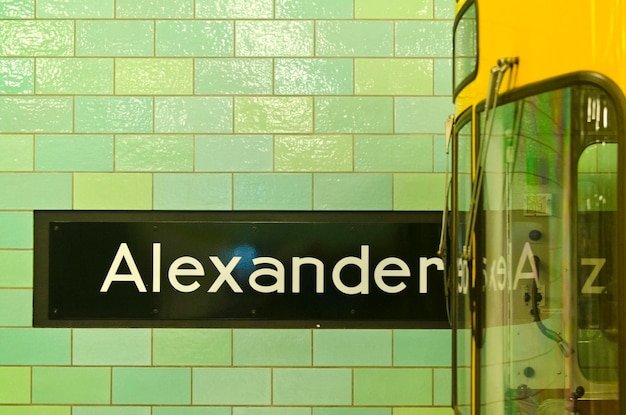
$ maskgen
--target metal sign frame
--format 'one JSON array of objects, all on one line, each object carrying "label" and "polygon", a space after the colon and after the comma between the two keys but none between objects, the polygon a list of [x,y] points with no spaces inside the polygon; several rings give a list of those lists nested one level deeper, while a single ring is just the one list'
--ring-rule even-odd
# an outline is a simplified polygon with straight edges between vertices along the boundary
[{"label": "metal sign frame", "polygon": [[34,211],[34,327],[213,327],[410,328],[448,328],[443,283],[443,263],[436,255],[440,226],[440,212],[396,212],[192,211]]}]

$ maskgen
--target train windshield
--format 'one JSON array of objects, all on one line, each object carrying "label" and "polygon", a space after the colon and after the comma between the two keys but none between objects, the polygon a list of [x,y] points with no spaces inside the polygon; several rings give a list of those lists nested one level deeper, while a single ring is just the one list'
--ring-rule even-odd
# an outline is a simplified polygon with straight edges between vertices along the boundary
[{"label": "train windshield", "polygon": [[[606,92],[592,85],[579,85],[530,96],[501,105],[485,119],[485,113],[479,114],[479,143],[483,148],[482,184],[475,225],[476,239],[474,264],[480,296],[479,331],[479,392],[482,403],[481,414],[560,414],[573,412],[583,414],[617,413],[617,309],[616,282],[617,140],[617,118],[614,104]],[[490,135],[480,130],[493,121]]]},{"label": "train windshield", "polygon": [[470,1],[466,4],[455,22],[453,33],[453,82],[455,94],[474,78],[477,70],[478,56],[478,38],[477,15],[476,7],[475,3]]}]

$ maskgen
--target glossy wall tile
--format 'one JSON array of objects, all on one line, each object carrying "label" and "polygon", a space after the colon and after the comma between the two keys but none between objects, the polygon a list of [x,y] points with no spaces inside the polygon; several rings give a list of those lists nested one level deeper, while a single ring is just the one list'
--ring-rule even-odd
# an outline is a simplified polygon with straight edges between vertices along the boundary
[{"label": "glossy wall tile", "polygon": [[151,210],[271,210],[372,211],[441,210],[445,176],[444,121],[451,110],[451,35],[454,4],[453,0],[0,0],[0,327],[0,415],[450,415],[450,342],[447,330],[199,329],[172,328],[32,329],[33,245],[33,209]]}]

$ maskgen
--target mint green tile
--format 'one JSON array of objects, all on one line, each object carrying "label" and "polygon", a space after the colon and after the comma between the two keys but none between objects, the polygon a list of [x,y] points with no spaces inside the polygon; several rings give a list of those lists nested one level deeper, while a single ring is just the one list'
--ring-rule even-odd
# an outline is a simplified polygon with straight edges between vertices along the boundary
[{"label": "mint green tile", "polygon": [[196,407],[168,406],[156,406],[152,408],[152,415],[232,415],[232,411],[230,407],[223,407],[209,406],[202,407],[194,406]]},{"label": "mint green tile", "polygon": [[20,288],[18,287],[28,288],[33,286],[33,250],[0,250],[0,287],[9,288]]},{"label": "mint green tile", "polygon": [[311,409],[306,407],[233,407],[233,415],[311,415]]},{"label": "mint green tile", "polygon": [[317,0],[313,2],[309,0],[276,0],[276,18],[283,19],[349,19],[353,18],[353,0]]},{"label": "mint green tile", "polygon": [[160,366],[229,366],[232,360],[231,353],[232,348],[231,329],[155,329],[153,335],[153,364]]},{"label": "mint green tile", "polygon": [[0,119],[0,131],[9,133],[14,132],[72,132],[72,115],[73,105],[71,97],[41,97],[27,96],[29,97],[0,96],[0,114],[4,114]]},{"label": "mint green tile", "polygon": [[148,97],[75,96],[75,131],[83,133],[137,133],[152,132],[153,126],[153,99]]},{"label": "mint green tile", "polygon": [[351,369],[318,368],[312,369],[284,368],[286,369],[275,369],[273,379],[274,389],[273,404],[278,405],[352,405],[352,376]]},{"label": "mint green tile", "polygon": [[233,122],[232,98],[210,97],[197,97],[156,97],[155,102],[155,130],[159,133],[219,133],[232,132]]},{"label": "mint green tile", "polygon": [[29,404],[31,395],[31,374],[29,368],[15,367],[0,367],[0,405],[13,404]]},{"label": "mint green tile", "polygon": [[424,133],[445,134],[445,129],[444,124],[449,114],[455,113],[451,97],[397,97],[395,100],[395,125],[397,133]]},{"label": "mint green tile", "polygon": [[455,415],[455,411],[449,407],[426,407],[422,408],[412,407],[394,407],[393,410],[393,415]]},{"label": "mint green tile", "polygon": [[393,123],[393,99],[389,97],[318,97],[315,102],[315,132],[320,133],[392,133],[394,128]]},{"label": "mint green tile", "polygon": [[312,133],[313,121],[313,107],[312,98],[308,97],[235,97],[235,133]]},{"label": "mint green tile", "polygon": [[2,328],[0,331],[0,364],[13,366],[22,365],[69,365],[70,361],[71,337],[69,329]]},{"label": "mint green tile", "polygon": [[0,415],[71,415],[72,406],[60,406],[56,405],[54,406],[34,405],[24,406],[26,405],[17,406],[8,405],[4,406],[0,406]]},{"label": "mint green tile", "polygon": [[432,95],[434,86],[433,63],[431,59],[355,59],[355,95]]},{"label": "mint green tile", "polygon": [[432,369],[396,369],[379,368],[375,369],[363,368],[356,368],[354,372],[354,405],[377,405],[400,406],[404,405],[421,406],[432,405]]},{"label": "mint green tile", "polygon": [[0,3],[0,18],[4,19],[9,18],[26,18],[24,19],[34,18],[35,4],[35,0],[12,0]]},{"label": "mint green tile", "polygon": [[392,210],[392,175],[384,174],[330,174],[322,173],[314,175],[314,210]]},{"label": "mint green tile", "polygon": [[177,173],[154,174],[154,209],[159,210],[232,210],[232,174]]},{"label": "mint green tile", "polygon": [[76,20],[76,56],[153,56],[154,50],[154,21],[144,20]]},{"label": "mint green tile", "polygon": [[238,366],[311,366],[311,330],[289,330],[273,329],[259,330],[255,329],[241,330],[235,329],[233,335],[233,365]]},{"label": "mint green tile", "polygon": [[2,173],[0,176],[0,209],[13,210],[50,209],[71,209],[71,188],[72,178],[70,174],[43,173]]},{"label": "mint green tile", "polygon": [[0,171],[33,171],[33,135],[4,135],[0,135]]},{"label": "mint green tile", "polygon": [[273,167],[273,141],[271,135],[208,135],[206,136],[196,136],[195,145],[195,155],[196,171],[231,172],[252,172],[271,171]]},{"label": "mint green tile", "polygon": [[152,208],[152,175],[147,173],[75,173],[74,178],[74,202],[73,207],[77,209],[116,210],[143,210]]},{"label": "mint green tile", "polygon": [[193,93],[193,62],[191,58],[120,58],[116,60],[115,73],[115,94],[120,95],[189,95]]},{"label": "mint green tile", "polygon": [[32,290],[28,289],[0,289],[0,326],[11,327],[31,327],[33,316],[33,297]]},{"label": "mint green tile", "polygon": [[264,19],[273,17],[273,0],[196,0],[196,18],[237,19]]},{"label": "mint green tile", "polygon": [[452,386],[452,373],[451,369],[434,369],[434,377],[433,381],[434,385],[434,395],[433,399],[435,405],[442,406],[451,406]]},{"label": "mint green tile", "polygon": [[391,57],[393,54],[394,43],[393,22],[389,21],[318,21],[316,27],[316,56],[387,56]]},{"label": "mint green tile", "polygon": [[191,403],[191,369],[187,368],[133,368],[122,367],[113,369],[112,404],[148,404],[157,405],[161,404],[176,405]]},{"label": "mint green tile", "polygon": [[435,19],[448,19],[453,20],[455,16],[455,4],[451,2],[445,1],[434,1],[435,11]]},{"label": "mint green tile", "polygon": [[268,405],[272,403],[271,394],[271,385],[272,373],[270,368],[193,368],[193,397],[192,401],[194,405],[202,404],[219,405]]},{"label": "mint green tile", "polygon": [[222,59],[217,58],[213,59],[195,59],[195,94],[224,95],[240,95],[244,94],[257,95],[271,95],[273,86],[273,67],[272,60],[268,58],[226,58]]},{"label": "mint green tile", "polygon": [[168,19],[177,18],[193,18],[194,10],[194,0],[153,0],[149,2],[142,0],[115,0],[116,12],[116,18],[164,18]]},{"label": "mint green tile", "polygon": [[433,2],[430,0],[390,0],[382,2],[379,0],[354,0],[355,4],[355,17],[359,19],[428,19],[433,18]]},{"label": "mint green tile", "polygon": [[275,68],[275,88],[276,94],[283,95],[351,95],[353,91],[353,59],[330,59],[308,58],[299,58],[297,59],[276,59]]},{"label": "mint green tile", "polygon": [[[433,142],[434,166],[434,171],[439,173],[449,171],[451,171],[452,166],[451,161],[451,154],[446,152],[446,139],[445,135],[436,135]],[[461,162],[458,164],[461,165]]]},{"label": "mint green tile", "polygon": [[441,367],[447,367],[451,365],[451,330],[394,330],[394,366],[418,366]]},{"label": "mint green tile", "polygon": [[392,366],[392,333],[388,330],[315,330],[314,335],[314,366]]},{"label": "mint green tile", "polygon": [[396,37],[395,52],[397,57],[442,57],[449,58],[452,54],[452,21],[401,21],[396,23]]},{"label": "mint green tile", "polygon": [[274,57],[297,56],[313,56],[314,45],[313,22],[293,20],[287,21],[270,21],[245,20],[236,22],[235,48],[236,56],[270,56]]},{"label": "mint green tile", "polygon": [[34,59],[30,58],[2,58],[0,61],[0,94],[33,94],[34,90]]},{"label": "mint green tile", "polygon": [[151,331],[147,329],[73,329],[72,365],[76,366],[122,366],[151,365]]},{"label": "mint green tile", "polygon": [[113,135],[80,135],[37,135],[35,139],[35,170],[40,171],[70,171],[74,172],[85,171],[113,171]]},{"label": "mint green tile", "polygon": [[110,402],[111,388],[111,372],[109,368],[50,367],[34,367],[32,374],[32,397],[33,403],[44,404],[106,404]]},{"label": "mint green tile", "polygon": [[173,20],[156,21],[156,56],[190,56],[205,57],[234,56],[234,23],[230,21]]},{"label": "mint green tile", "polygon": [[379,407],[380,408],[352,407],[342,407],[344,408],[336,407],[317,407],[313,409],[313,415],[392,415],[392,409]]},{"label": "mint green tile", "polygon": [[355,171],[362,172],[431,172],[433,168],[433,138],[429,135],[420,136],[414,135],[376,135],[372,136],[355,136]]},{"label": "mint green tile", "polygon": [[310,210],[312,205],[312,179],[310,174],[234,174],[234,210]]},{"label": "mint green tile", "polygon": [[181,172],[193,170],[193,135],[117,135],[115,139],[115,171],[160,171]]},{"label": "mint green tile", "polygon": [[10,57],[13,56],[69,56],[73,55],[74,49],[74,26],[72,21],[68,20],[5,20],[0,27],[0,37],[2,41],[0,44],[0,56]]},{"label": "mint green tile", "polygon": [[0,212],[0,249],[7,248],[21,248],[21,249],[33,247],[33,216],[32,212]]},{"label": "mint green tile", "polygon": [[275,155],[274,167],[276,171],[307,172],[347,172],[353,170],[353,139],[351,135],[280,135],[275,137],[274,149]]},{"label": "mint green tile", "polygon": [[434,95],[452,95],[452,59],[435,59],[434,62]]},{"label": "mint green tile", "polygon": [[73,18],[77,19],[100,18],[114,18],[114,0],[65,0],[61,1],[57,0],[36,0],[36,8],[37,18]]},{"label": "mint green tile", "polygon": [[433,211],[442,210],[444,205],[445,174],[432,174],[409,173],[405,174],[394,174],[393,210],[422,210]]},{"label": "mint green tile", "polygon": [[36,90],[37,94],[64,95],[97,94],[113,94],[113,70],[114,64],[112,58],[37,58],[36,63],[37,67]]},{"label": "mint green tile", "polygon": [[151,408],[146,406],[119,406],[73,406],[72,415],[151,415]]}]

